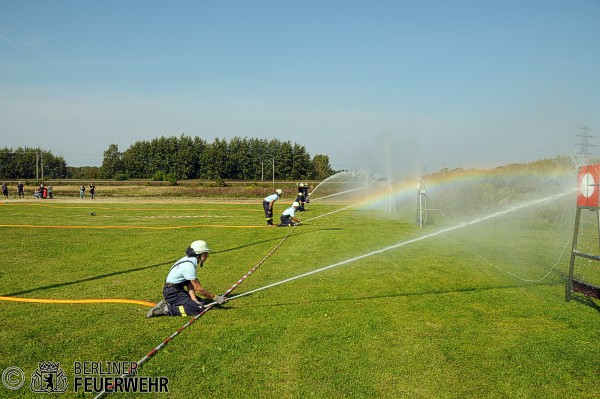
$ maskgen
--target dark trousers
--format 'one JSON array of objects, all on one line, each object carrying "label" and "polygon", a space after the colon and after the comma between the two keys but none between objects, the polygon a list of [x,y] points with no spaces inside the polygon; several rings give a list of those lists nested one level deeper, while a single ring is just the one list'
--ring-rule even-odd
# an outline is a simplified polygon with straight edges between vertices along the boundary
[{"label": "dark trousers", "polygon": [[202,312],[203,309],[191,299],[187,291],[182,287],[187,286],[187,282],[177,285],[165,285],[163,289],[163,298],[167,301],[169,309],[169,314],[173,316],[195,316]]},{"label": "dark trousers", "polygon": [[272,225],[273,223],[273,213],[272,209],[268,209],[270,208],[270,203],[266,201],[263,201],[263,207],[265,215],[266,220],[268,225]]},{"label": "dark trousers", "polygon": [[292,220],[290,216],[286,215],[282,215],[280,218],[280,224],[277,226],[291,226],[295,225],[294,221]]}]

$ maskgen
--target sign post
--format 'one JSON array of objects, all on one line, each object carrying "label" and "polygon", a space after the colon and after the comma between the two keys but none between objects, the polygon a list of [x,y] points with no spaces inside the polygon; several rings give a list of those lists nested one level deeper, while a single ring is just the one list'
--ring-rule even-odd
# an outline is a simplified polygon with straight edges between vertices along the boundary
[{"label": "sign post", "polygon": [[570,301],[573,292],[578,292],[595,298],[600,300],[600,287],[596,287],[586,282],[574,279],[574,269],[576,257],[580,257],[596,261],[600,261],[600,256],[579,251],[577,247],[580,229],[581,215],[582,210],[588,210],[595,212],[599,250],[600,252],[600,212],[598,211],[600,195],[600,164],[581,166],[578,171],[578,185],[579,189],[577,199],[577,207],[574,230],[569,272],[565,293],[565,300]]}]

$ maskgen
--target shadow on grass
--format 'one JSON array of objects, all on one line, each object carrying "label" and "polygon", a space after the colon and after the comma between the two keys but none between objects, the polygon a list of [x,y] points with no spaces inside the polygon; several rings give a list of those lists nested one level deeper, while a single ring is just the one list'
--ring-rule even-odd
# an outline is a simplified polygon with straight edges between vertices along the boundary
[{"label": "shadow on grass", "polygon": [[[320,230],[325,231],[335,231],[344,230],[344,228],[336,227],[333,227],[329,228],[324,228],[313,230],[314,231]],[[301,222],[300,226],[311,226],[310,222],[306,223]],[[298,233],[301,234],[305,234],[309,232],[304,232],[306,233]]]},{"label": "shadow on grass", "polygon": [[[3,294],[3,296],[15,296],[32,293],[38,291],[74,285],[81,283],[93,281],[125,274],[154,268],[165,265],[171,265],[177,261],[177,259],[176,259],[152,265],[137,267],[139,268],[130,268],[126,270],[118,271],[68,282],[58,283],[7,294]],[[236,247],[214,252],[216,254],[234,251],[246,248],[251,246],[274,241],[279,241],[282,237],[277,237],[266,240],[258,241],[248,244]],[[319,230],[331,230],[329,229],[318,229],[299,233],[295,235],[307,234]]]},{"label": "shadow on grass", "polygon": [[597,304],[592,298],[585,296],[575,295],[577,296],[572,296],[571,299],[589,307],[599,312],[600,312],[600,305]]},{"label": "shadow on grass", "polygon": [[62,287],[101,279],[115,276],[130,273],[149,269],[154,268],[165,265],[172,264],[177,260],[169,261],[157,264],[119,271],[104,274],[68,282],[53,284],[45,286],[22,291],[6,294],[3,296],[16,296],[30,293],[38,291]]},{"label": "shadow on grass", "polygon": [[[273,242],[279,242],[284,237],[274,237],[276,238],[271,238],[260,241],[255,241],[251,243],[217,251],[211,252],[214,254],[233,252],[242,249],[266,243]],[[295,231],[294,236],[297,236],[311,233],[319,231],[342,230],[339,228],[323,228],[319,229],[315,229],[310,231],[305,231],[297,233]],[[283,227],[278,230],[287,231]]]},{"label": "shadow on grass", "polygon": [[275,238],[271,238],[259,241],[254,241],[251,243],[230,248],[212,252],[212,253],[217,254],[222,253],[233,252],[242,249],[247,248],[258,245],[271,242],[278,242],[284,237],[273,237]]},{"label": "shadow on grass", "polygon": [[[395,294],[369,296],[361,297],[328,299],[305,301],[292,302],[268,304],[263,305],[259,304],[253,304],[248,306],[257,307],[274,307],[294,305],[302,305],[318,303],[351,301],[362,301],[376,299],[407,297],[434,295],[440,295],[456,293],[477,292],[482,292],[494,290],[511,289],[528,287],[551,286],[562,285],[559,283],[544,283],[546,284],[523,285],[498,286],[496,287],[478,287],[449,290],[426,291],[420,292],[401,293]],[[236,293],[236,295],[240,295],[243,293]],[[252,294],[246,295],[251,297]]]}]

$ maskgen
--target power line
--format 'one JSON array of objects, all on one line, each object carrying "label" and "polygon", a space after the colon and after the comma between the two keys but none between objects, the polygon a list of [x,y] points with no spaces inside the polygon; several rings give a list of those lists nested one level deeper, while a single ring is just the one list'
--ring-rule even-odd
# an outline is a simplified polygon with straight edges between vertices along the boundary
[{"label": "power line", "polygon": [[595,146],[589,142],[590,138],[596,138],[590,134],[591,129],[586,126],[580,128],[582,133],[575,135],[581,138],[579,143],[577,145],[579,148],[577,155],[584,159],[590,158],[592,154],[591,153],[590,148]]}]

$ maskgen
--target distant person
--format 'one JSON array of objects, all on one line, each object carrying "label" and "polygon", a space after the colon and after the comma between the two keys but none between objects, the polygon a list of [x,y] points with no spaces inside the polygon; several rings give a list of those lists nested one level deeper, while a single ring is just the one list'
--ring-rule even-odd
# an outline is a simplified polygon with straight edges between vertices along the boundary
[{"label": "distant person", "polygon": [[8,198],[8,187],[6,183],[3,183],[2,188],[3,197],[6,198]]},{"label": "distant person", "polygon": [[48,197],[49,199],[53,199],[53,186],[51,185],[49,185],[47,189]]},{"label": "distant person", "polygon": [[85,190],[86,190],[84,185],[81,185],[79,191],[81,200],[82,199],[83,199],[85,194]]},{"label": "distant person", "polygon": [[[310,186],[306,182],[302,187],[302,183],[301,182],[302,189],[306,203],[310,203],[310,195],[311,195],[309,191]],[[303,205],[302,203],[301,205]]]},{"label": "distant person", "polygon": [[189,247],[185,250],[186,255],[177,261],[171,268],[166,278],[163,290],[163,299],[146,313],[146,317],[169,316],[195,316],[199,314],[203,311],[205,305],[204,301],[197,299],[200,295],[213,301],[220,305],[226,301],[226,297],[215,294],[208,291],[201,286],[197,276],[197,267],[199,262],[201,269],[208,257],[210,249],[205,241],[198,240],[191,243]]},{"label": "distant person", "polygon": [[305,210],[304,205],[306,201],[306,196],[303,183],[300,183],[298,187],[298,191],[297,196],[295,201],[299,203],[299,207],[298,209],[299,211],[303,211]]},{"label": "distant person", "polygon": [[276,189],[274,194],[268,196],[263,199],[263,207],[265,215],[267,226],[274,226],[273,221],[273,206],[276,201],[281,197],[283,193],[281,189]]},{"label": "distant person", "polygon": [[19,182],[17,186],[18,192],[19,199],[20,198],[25,198],[24,190],[24,186],[23,183]]},{"label": "distant person", "polygon": [[94,198],[95,200],[95,185],[91,184],[93,185],[90,185],[90,193],[92,201]]},{"label": "distant person", "polygon": [[289,227],[298,225],[301,221],[295,217],[295,211],[297,211],[300,206],[299,202],[294,202],[291,207],[284,210],[280,217],[280,222],[277,227]]}]

